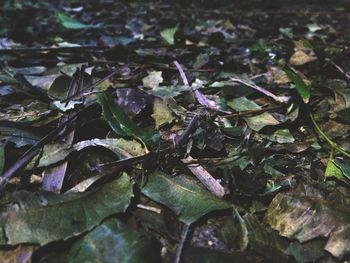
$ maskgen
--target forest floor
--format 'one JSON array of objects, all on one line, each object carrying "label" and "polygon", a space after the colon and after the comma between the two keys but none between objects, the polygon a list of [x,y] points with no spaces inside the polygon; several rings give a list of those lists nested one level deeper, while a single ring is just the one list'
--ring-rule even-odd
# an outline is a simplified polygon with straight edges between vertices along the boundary
[{"label": "forest floor", "polygon": [[350,259],[350,70],[349,58],[350,21],[349,6],[344,0],[330,4],[320,1],[299,2],[261,1],[181,1],[175,4],[170,1],[129,2],[125,1],[58,2],[6,0],[0,4],[0,172],[0,262],[345,262]]}]

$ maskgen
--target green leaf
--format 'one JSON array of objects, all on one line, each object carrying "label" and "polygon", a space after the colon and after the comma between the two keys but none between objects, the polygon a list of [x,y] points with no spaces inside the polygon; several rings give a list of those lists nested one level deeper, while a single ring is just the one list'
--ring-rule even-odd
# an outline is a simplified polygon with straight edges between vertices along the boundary
[{"label": "green leaf", "polygon": [[167,28],[161,31],[160,34],[163,39],[167,44],[172,45],[175,43],[174,36],[176,32],[178,29],[178,25],[176,26],[171,28]]},{"label": "green leaf", "polygon": [[297,74],[291,70],[290,69],[286,69],[283,71],[285,71],[288,77],[294,84],[297,91],[305,103],[308,103],[309,100],[311,95],[310,90],[310,89],[306,84],[302,78]]},{"label": "green leaf", "polygon": [[152,245],[151,240],[141,231],[132,229],[118,220],[116,219],[110,219],[86,235],[79,241],[74,244],[69,253],[69,262],[72,263],[88,262],[93,263],[97,262],[111,263],[120,262],[127,263],[142,262],[149,263],[158,262],[157,254],[160,254]]},{"label": "green leaf", "polygon": [[69,238],[80,234],[91,229],[97,225],[105,218],[113,214],[125,212],[129,205],[130,200],[133,196],[132,185],[127,175],[123,174],[121,177],[92,192],[82,194],[78,193],[72,193],[61,195],[53,193],[45,193],[40,195],[25,191],[20,191],[14,192],[12,199],[13,205],[6,210],[2,212],[0,219],[0,225],[2,229],[0,244],[5,245],[14,245],[22,243],[30,243],[44,245],[50,242]]},{"label": "green leaf", "polygon": [[151,146],[155,144],[159,140],[160,136],[158,132],[150,132],[136,125],[129,117],[124,111],[123,109],[113,102],[109,96],[105,93],[103,93],[98,95],[98,101],[102,109],[102,113],[104,118],[108,123],[114,132],[122,136],[130,136],[139,139],[144,142],[147,146]]},{"label": "green leaf", "polygon": [[197,181],[183,175],[174,177],[170,177],[160,171],[156,171],[150,175],[147,184],[142,189],[142,193],[151,199],[164,205],[171,209],[179,216],[179,220],[185,223],[190,224],[211,211],[225,209],[232,207],[232,205],[220,199],[213,195],[205,189],[197,184]]},{"label": "green leaf", "polygon": [[[247,123],[250,128],[255,131],[260,131],[263,127],[271,125],[278,125],[279,123],[270,113],[264,112],[264,113],[250,117],[244,117],[244,119]],[[239,112],[251,110],[256,110],[261,109],[261,107],[253,101],[250,100],[245,97],[241,97],[239,98],[233,99],[227,102],[227,105],[236,111]]]},{"label": "green leaf", "polygon": [[93,28],[97,28],[100,26],[94,25],[84,24],[76,20],[69,17],[63,13],[59,12],[57,12],[57,16],[61,25],[67,29],[86,29]]},{"label": "green leaf", "polygon": [[344,177],[342,170],[333,162],[335,161],[330,158],[327,165],[325,173],[325,177],[327,178],[330,177],[334,177],[343,181]]}]

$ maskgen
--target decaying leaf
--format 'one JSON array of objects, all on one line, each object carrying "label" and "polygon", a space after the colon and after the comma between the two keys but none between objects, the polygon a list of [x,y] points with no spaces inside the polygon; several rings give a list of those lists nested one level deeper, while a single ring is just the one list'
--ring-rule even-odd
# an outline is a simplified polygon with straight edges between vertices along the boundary
[{"label": "decaying leaf", "polygon": [[304,242],[318,238],[329,238],[324,249],[336,257],[341,258],[350,253],[350,208],[339,203],[326,200],[318,190],[306,185],[301,185],[296,191],[289,193],[281,193],[276,196],[271,203],[265,216],[265,220],[270,226],[278,231],[281,235],[292,239],[296,239],[300,242]]}]

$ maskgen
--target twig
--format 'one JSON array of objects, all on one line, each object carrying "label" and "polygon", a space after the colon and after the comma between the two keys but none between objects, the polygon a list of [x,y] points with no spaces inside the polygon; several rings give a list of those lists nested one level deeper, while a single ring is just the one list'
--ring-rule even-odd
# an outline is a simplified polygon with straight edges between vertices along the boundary
[{"label": "twig", "polygon": [[162,210],[159,208],[154,207],[150,206],[146,206],[141,204],[137,204],[137,206],[138,208],[153,212],[159,214],[160,214]]},{"label": "twig", "polygon": [[[90,90],[97,86],[103,82],[109,79],[113,76],[120,72],[124,69],[130,65],[130,63],[128,63],[124,65],[124,66],[117,69],[103,78],[97,81],[86,88],[84,89],[86,90]],[[67,102],[71,100],[79,99],[80,98],[89,96],[94,94],[101,93],[101,91],[92,90],[94,91],[90,91],[74,95],[75,96],[70,96],[66,99],[62,100],[62,102]]]},{"label": "twig", "polygon": [[92,46],[82,46],[80,47],[61,47],[41,48],[20,48],[4,49],[0,49],[0,54],[4,54],[23,53],[46,53],[51,52],[55,53],[66,52],[74,52],[81,51],[81,50],[85,52],[101,52],[109,48],[107,48]]},{"label": "twig", "polygon": [[250,115],[264,113],[264,112],[279,109],[283,107],[279,105],[274,105],[272,106],[266,107],[261,109],[249,110],[235,113],[226,115],[224,115],[221,117],[228,118],[233,118],[245,116]]},{"label": "twig", "polygon": [[180,135],[175,137],[175,143],[177,147],[182,146],[187,140],[190,134],[197,128],[197,124],[200,118],[199,114],[195,114],[194,116],[186,128]]},{"label": "twig", "polygon": [[176,251],[176,253],[174,263],[179,263],[181,262],[181,258],[184,246],[186,242],[190,228],[191,225],[189,224],[185,224],[183,227],[181,235],[181,239]]},{"label": "twig", "polygon": [[342,68],[332,61],[329,62],[340,72],[344,75],[347,80],[350,80],[350,75],[342,69]]},{"label": "twig", "polygon": [[250,83],[242,80],[238,78],[230,78],[232,81],[237,82],[252,88],[267,96],[272,98],[273,99],[277,102],[284,103],[282,102],[287,102],[289,99],[289,97],[282,97],[274,95],[274,94],[267,90],[259,86],[254,83]]},{"label": "twig", "polygon": [[179,72],[181,77],[183,81],[183,84],[187,86],[189,85],[189,83],[185,73],[180,64],[175,60],[174,63]]},{"label": "twig", "polygon": [[187,165],[188,168],[197,178],[208,190],[218,197],[221,198],[225,195],[225,190],[223,186],[202,166],[198,164],[193,164],[194,159],[189,155],[189,156],[184,159],[181,159],[182,162]]}]

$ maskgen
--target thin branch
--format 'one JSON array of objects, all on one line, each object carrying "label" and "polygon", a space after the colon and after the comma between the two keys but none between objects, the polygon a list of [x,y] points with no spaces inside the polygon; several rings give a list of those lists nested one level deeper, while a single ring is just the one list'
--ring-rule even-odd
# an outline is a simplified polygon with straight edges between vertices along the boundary
[{"label": "thin branch", "polygon": [[187,86],[189,86],[189,83],[185,73],[180,64],[176,61],[174,61],[174,63],[179,72],[181,77],[183,81],[183,84]]},{"label": "thin branch", "polygon": [[176,251],[176,255],[175,258],[174,263],[179,263],[181,262],[181,258],[184,246],[186,242],[190,228],[191,225],[189,224],[185,224],[183,227],[181,235],[181,239]]},{"label": "thin branch", "polygon": [[221,117],[228,118],[244,117],[243,116],[258,114],[282,108],[282,106],[278,105],[275,105],[267,107],[261,109],[249,110],[236,113],[225,115],[224,115]]},{"label": "thin branch", "polygon": [[215,195],[220,198],[222,198],[225,194],[226,193],[224,188],[219,182],[219,181],[214,178],[204,167],[199,164],[193,164],[194,160],[190,155],[184,159],[181,159],[182,162],[187,165],[188,168],[196,177],[209,191]]},{"label": "thin branch", "polygon": [[254,83],[250,83],[242,80],[238,78],[230,78],[232,81],[240,83],[254,89],[263,94],[269,97],[270,97],[277,102],[282,103],[287,102],[289,99],[289,97],[283,97],[277,96],[272,93],[269,91],[259,86]]},{"label": "thin branch", "polygon": [[86,88],[83,90],[90,90],[90,91],[77,94],[73,96],[71,96],[66,99],[62,100],[62,102],[67,102],[71,100],[79,99],[80,98],[89,96],[95,94],[101,93],[101,91],[97,91],[95,90],[91,91],[91,89],[92,89],[99,85],[103,82],[109,79],[113,76],[119,73],[130,65],[130,63],[128,63],[123,66],[115,70],[114,71],[103,78],[97,81]]}]

